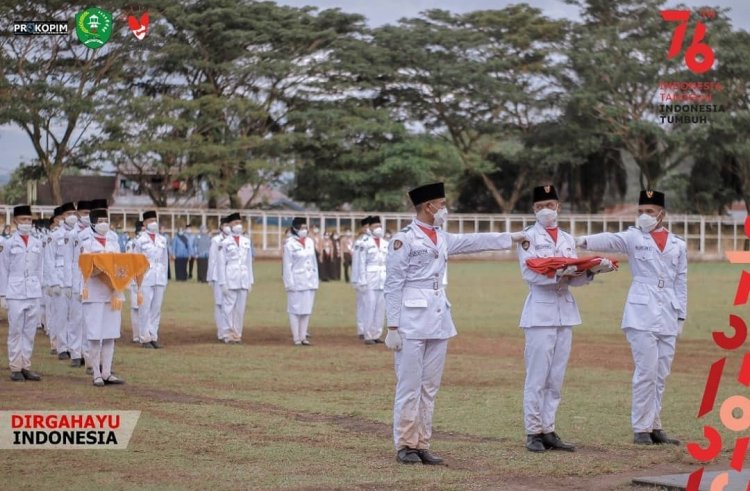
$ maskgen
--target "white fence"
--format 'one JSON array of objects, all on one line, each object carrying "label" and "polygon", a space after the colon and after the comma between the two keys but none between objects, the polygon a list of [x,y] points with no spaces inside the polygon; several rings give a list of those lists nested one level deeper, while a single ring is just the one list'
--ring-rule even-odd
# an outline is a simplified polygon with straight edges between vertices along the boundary
[{"label": "white fence", "polygon": [[[280,251],[286,232],[294,216],[305,216],[310,226],[316,225],[322,229],[340,233],[351,229],[355,234],[359,227],[359,220],[367,214],[354,212],[315,212],[299,213],[279,211],[236,210],[242,215],[257,252],[262,252],[266,255],[277,255]],[[721,258],[726,250],[743,249],[745,241],[744,221],[730,217],[689,215],[667,215],[667,226],[672,232],[685,238],[692,257],[710,260]],[[488,214],[454,214],[449,214],[447,230],[458,233],[519,231],[534,222],[534,215]],[[558,220],[559,226],[577,236],[605,231],[616,232],[633,225],[633,220],[620,216],[592,215],[561,215]],[[219,218],[232,210],[182,209],[158,209],[160,223],[170,234],[189,223],[196,227],[204,225],[211,230],[217,230]],[[110,208],[110,217],[112,224],[117,230],[132,231],[143,210],[139,209]],[[412,220],[411,213],[371,213],[380,215],[384,229],[395,233]],[[13,206],[0,204],[0,222],[4,216],[6,225],[11,223]],[[54,207],[35,207],[31,207],[38,218],[49,218]]]}]

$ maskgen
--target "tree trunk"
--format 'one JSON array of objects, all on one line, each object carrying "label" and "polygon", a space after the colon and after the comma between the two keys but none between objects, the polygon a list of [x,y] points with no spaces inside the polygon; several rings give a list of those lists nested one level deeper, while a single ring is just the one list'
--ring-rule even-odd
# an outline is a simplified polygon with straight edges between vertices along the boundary
[{"label": "tree trunk", "polygon": [[59,205],[63,204],[63,199],[61,187],[61,175],[63,170],[63,166],[53,166],[47,176],[53,203]]}]

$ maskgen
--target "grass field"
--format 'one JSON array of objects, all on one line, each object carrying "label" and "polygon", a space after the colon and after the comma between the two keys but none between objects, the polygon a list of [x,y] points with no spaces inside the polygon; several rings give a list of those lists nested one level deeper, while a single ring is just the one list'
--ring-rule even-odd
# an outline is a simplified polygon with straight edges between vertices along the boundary
[{"label": "grass field", "polygon": [[[449,291],[459,335],[451,341],[442,387],[437,400],[432,448],[448,461],[444,468],[401,466],[394,461],[390,425],[394,379],[391,354],[381,345],[369,347],[356,340],[353,290],[344,283],[322,283],[311,324],[313,348],[293,347],[288,327],[279,262],[256,262],[256,285],[249,296],[243,345],[223,345],[216,341],[210,290],[205,284],[172,284],[167,288],[160,337],[164,350],[146,350],[130,343],[129,317],[123,316],[123,336],[116,346],[114,369],[128,384],[100,389],[92,386],[90,377],[49,355],[49,342],[40,332],[37,336],[32,366],[45,377],[41,383],[11,383],[6,374],[0,377],[0,406],[4,409],[66,410],[71,409],[142,410],[141,417],[127,451],[63,450],[2,451],[0,474],[3,489],[330,489],[631,489],[628,483],[636,475],[689,472],[698,468],[683,446],[645,448],[633,446],[629,420],[632,359],[619,324],[630,275],[626,266],[574,292],[585,324],[576,328],[558,419],[558,433],[579,446],[576,453],[531,454],[525,450],[522,420],[523,336],[517,325],[526,290],[515,262],[452,262]],[[665,428],[679,439],[700,441],[703,423],[723,428],[714,414],[697,421],[696,415],[709,365],[725,353],[713,345],[709,331],[725,328],[729,313],[743,314],[731,306],[741,268],[724,264],[693,264],[689,274],[689,316],[667,385],[663,415]],[[736,352],[727,364],[718,401],[742,391],[735,380],[741,358]],[[735,436],[724,430],[724,453],[712,466],[728,467]],[[2,319],[0,337],[6,340],[8,323]]]}]

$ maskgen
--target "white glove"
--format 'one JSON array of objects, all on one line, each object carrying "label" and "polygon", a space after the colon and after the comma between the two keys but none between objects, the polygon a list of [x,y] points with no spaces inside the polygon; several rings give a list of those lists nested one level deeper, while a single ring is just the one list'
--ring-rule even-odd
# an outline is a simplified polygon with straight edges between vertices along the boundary
[{"label": "white glove", "polygon": [[678,336],[682,334],[685,320],[683,319],[678,319],[678,333],[677,331]]},{"label": "white glove", "polygon": [[72,297],[72,288],[70,287],[64,287],[63,290],[64,294],[66,298],[71,299]]},{"label": "white glove", "polygon": [[591,273],[605,273],[618,270],[608,258],[603,258],[598,265],[594,266],[595,267],[590,268]]},{"label": "white glove", "polygon": [[54,296],[57,297],[61,295],[61,290],[60,286],[56,285],[50,287],[49,292],[50,296]]},{"label": "white glove", "polygon": [[583,248],[584,250],[587,246],[586,236],[582,237],[576,237],[575,239],[575,243],[576,247]]},{"label": "white glove", "polygon": [[401,351],[403,343],[402,339],[397,329],[389,329],[385,339],[385,344],[387,348],[393,351]]},{"label": "white glove", "polygon": [[584,272],[579,272],[576,265],[570,265],[566,267],[556,270],[556,276],[563,277],[567,276],[571,277],[580,276]]},{"label": "white glove", "polygon": [[516,243],[526,241],[530,240],[529,239],[529,235],[525,232],[516,232],[510,234],[513,242]]},{"label": "white glove", "polygon": [[7,302],[6,297],[2,296],[4,297],[0,297],[0,308],[5,309],[3,310],[8,310],[8,306]]},{"label": "white glove", "polygon": [[230,290],[229,289],[226,285],[221,285],[221,291],[223,296],[227,296],[228,295]]}]

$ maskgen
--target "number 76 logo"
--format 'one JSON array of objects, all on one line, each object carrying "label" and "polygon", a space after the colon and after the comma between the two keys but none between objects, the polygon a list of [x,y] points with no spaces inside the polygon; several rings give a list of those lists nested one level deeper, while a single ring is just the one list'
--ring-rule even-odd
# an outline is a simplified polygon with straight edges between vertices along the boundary
[{"label": "number 76 logo", "polygon": [[[697,21],[694,34],[689,46],[685,53],[685,62],[688,68],[693,72],[697,74],[703,73],[709,70],[712,66],[715,58],[713,49],[706,43],[702,42],[706,33],[706,26],[701,21]],[[662,19],[668,22],[679,22],[673,33],[669,50],[666,58],[671,59],[678,55],[682,49],[684,39],[691,13],[689,10],[661,10]],[[706,17],[712,17],[716,15],[713,11],[706,10],[701,12],[701,16]]]}]

